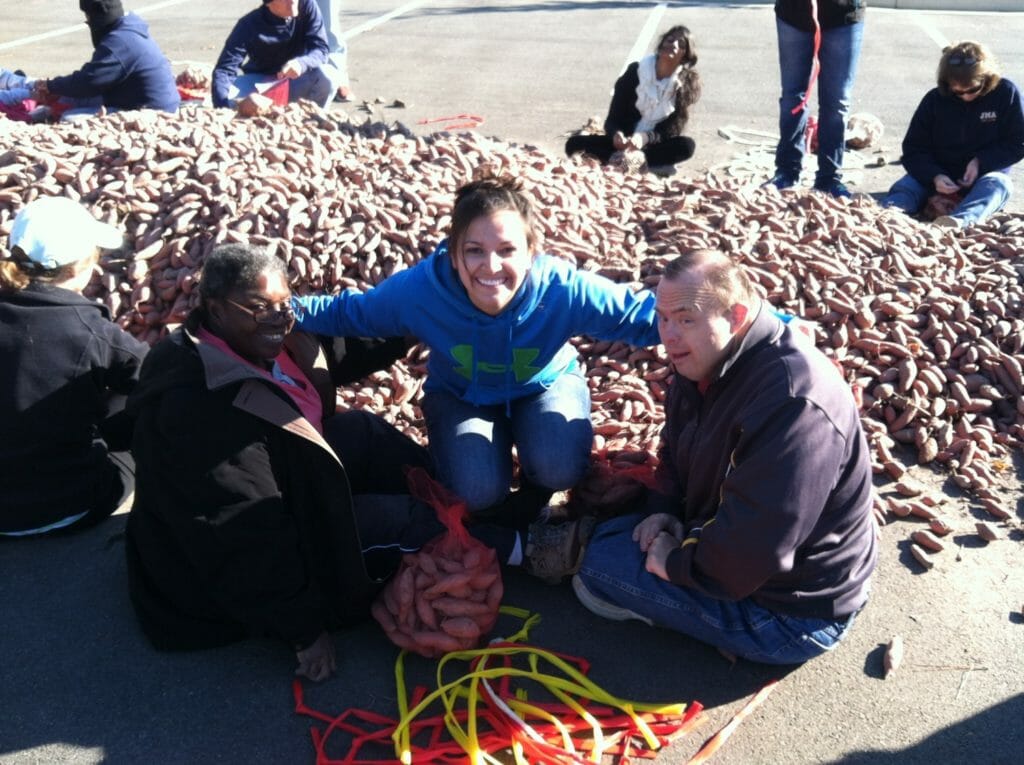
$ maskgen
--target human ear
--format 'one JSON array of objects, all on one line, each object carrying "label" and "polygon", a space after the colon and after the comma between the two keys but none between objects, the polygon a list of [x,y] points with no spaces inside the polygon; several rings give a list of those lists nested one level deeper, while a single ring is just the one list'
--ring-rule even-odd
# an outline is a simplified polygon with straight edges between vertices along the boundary
[{"label": "human ear", "polygon": [[749,313],[748,307],[742,304],[736,303],[729,310],[728,317],[730,325],[730,330],[734,333],[738,331],[743,325]]}]

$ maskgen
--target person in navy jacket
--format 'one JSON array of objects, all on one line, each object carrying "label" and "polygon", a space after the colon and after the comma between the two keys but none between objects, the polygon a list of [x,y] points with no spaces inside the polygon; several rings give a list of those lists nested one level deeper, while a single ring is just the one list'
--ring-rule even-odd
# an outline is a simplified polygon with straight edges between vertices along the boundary
[{"label": "person in navy jacket", "polygon": [[213,72],[212,100],[214,107],[231,107],[238,100],[254,92],[262,81],[288,80],[290,102],[306,98],[325,108],[345,80],[345,75],[329,59],[329,50],[323,18],[315,0],[264,0],[263,6],[241,17],[228,37]]},{"label": "person in navy jacket", "polygon": [[72,111],[80,114],[97,112],[101,105],[109,110],[154,109],[174,113],[180,105],[180,98],[169,62],[150,35],[148,25],[138,16],[132,13],[125,14],[120,0],[80,0],[80,8],[84,12],[94,46],[93,56],[81,69],[69,75],[37,80],[34,88],[37,100],[52,95],[71,100],[75,105]]},{"label": "person in navy jacket", "polygon": [[962,195],[962,199],[949,215],[936,218],[935,223],[941,226],[959,228],[983,221],[1006,205],[1012,191],[1009,168],[1024,158],[1024,111],[1019,90],[1012,82],[1000,76],[995,60],[984,45],[967,41],[945,48],[938,67],[937,86],[926,94],[914,114],[902,145],[902,162],[908,174],[893,185],[883,203],[886,207],[896,207],[910,214],[918,213],[933,194]]}]

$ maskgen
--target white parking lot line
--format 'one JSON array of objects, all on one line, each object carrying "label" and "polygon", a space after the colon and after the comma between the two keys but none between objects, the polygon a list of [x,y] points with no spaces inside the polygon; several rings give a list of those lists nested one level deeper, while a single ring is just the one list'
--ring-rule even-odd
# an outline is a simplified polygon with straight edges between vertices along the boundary
[{"label": "white parking lot line", "polygon": [[625,71],[629,64],[640,59],[647,51],[667,7],[667,3],[661,3],[653,8],[643,28],[638,36],[621,69],[620,74]]},{"label": "white parking lot line", "polygon": [[414,0],[388,13],[352,28],[343,33],[343,39],[348,40],[373,29],[424,4],[426,0]]},{"label": "white parking lot line", "polygon": [[[0,43],[0,51],[6,50],[80,31],[87,25],[80,23],[2,43]],[[131,10],[138,15],[143,16],[147,12],[181,4],[190,0],[166,0],[161,2]]]}]

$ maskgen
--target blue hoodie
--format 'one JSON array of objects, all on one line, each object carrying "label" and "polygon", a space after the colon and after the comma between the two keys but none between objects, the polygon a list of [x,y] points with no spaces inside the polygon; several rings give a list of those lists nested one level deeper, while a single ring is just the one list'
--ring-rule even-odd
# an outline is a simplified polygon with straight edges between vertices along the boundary
[{"label": "blue hoodie", "polygon": [[212,103],[216,108],[229,106],[228,92],[240,69],[247,74],[264,74],[274,77],[288,61],[295,59],[301,64],[304,73],[327,62],[328,48],[323,20],[318,7],[313,0],[300,0],[298,16],[288,19],[281,18],[272,13],[265,5],[250,12],[238,21],[227,39],[215,67],[212,78]]},{"label": "blue hoodie", "polygon": [[659,344],[654,294],[648,290],[634,294],[627,286],[576,268],[564,260],[548,255],[537,255],[525,281],[508,306],[499,315],[491,317],[473,306],[451,263],[446,240],[429,257],[408,270],[398,272],[363,294],[350,289],[339,295],[295,298],[299,329],[310,332],[338,336],[414,336],[431,348],[425,390],[443,390],[475,405],[499,405],[547,389],[560,375],[578,368],[577,351],[567,340],[582,334],[609,341],[624,341],[639,347]]},{"label": "blue hoodie", "polygon": [[133,13],[128,13],[113,24],[96,47],[92,59],[79,70],[68,76],[54,77],[48,81],[48,90],[56,95],[74,98],[93,98],[101,95],[105,107],[120,110],[130,110],[147,108],[173,112],[179,108],[180,98],[169,62],[150,35],[147,23]]}]

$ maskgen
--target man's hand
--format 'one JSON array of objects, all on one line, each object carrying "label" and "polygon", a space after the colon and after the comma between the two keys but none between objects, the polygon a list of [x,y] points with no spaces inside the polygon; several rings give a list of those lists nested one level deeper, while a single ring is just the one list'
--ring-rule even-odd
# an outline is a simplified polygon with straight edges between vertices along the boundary
[{"label": "man's hand", "polygon": [[336,669],[335,649],[332,641],[327,632],[322,632],[310,646],[297,652],[298,665],[295,674],[306,677],[314,682],[318,682],[330,676]]},{"label": "man's hand", "polygon": [[648,547],[645,567],[648,572],[664,580],[670,581],[666,569],[667,558],[671,552],[679,547],[680,539],[667,532],[661,532]]},{"label": "man's hand", "polygon": [[621,131],[617,131],[613,136],[613,144],[616,150],[620,151],[624,150],[627,146],[627,140],[625,136]]},{"label": "man's hand", "polygon": [[236,108],[239,114],[244,117],[254,117],[269,114],[272,110],[274,103],[270,98],[258,93],[253,93],[236,102]]},{"label": "man's hand", "polygon": [[295,79],[300,76],[303,72],[301,64],[293,59],[285,63],[281,70],[277,75],[277,79]]},{"label": "man's hand", "polygon": [[632,537],[639,544],[641,551],[647,552],[657,537],[664,532],[675,538],[677,544],[681,541],[684,532],[683,525],[679,519],[669,513],[657,513],[649,516],[635,526]]},{"label": "man's hand", "polygon": [[979,160],[976,157],[969,162],[959,183],[963,187],[969,187],[974,184],[978,177],[980,166]]},{"label": "man's hand", "polygon": [[933,181],[936,191],[942,194],[953,194],[959,191],[960,186],[948,176],[944,174],[939,174],[934,177]]}]

